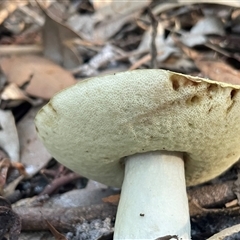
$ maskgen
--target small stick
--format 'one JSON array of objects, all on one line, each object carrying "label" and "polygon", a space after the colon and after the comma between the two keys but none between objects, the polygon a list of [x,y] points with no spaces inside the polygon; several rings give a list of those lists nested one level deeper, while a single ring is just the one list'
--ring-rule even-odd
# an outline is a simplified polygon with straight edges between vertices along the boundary
[{"label": "small stick", "polygon": [[103,204],[98,204],[90,206],[85,207],[63,208],[47,208],[35,207],[31,208],[27,207],[16,207],[12,210],[19,215],[18,216],[22,219],[22,230],[49,230],[46,220],[55,228],[59,231],[69,230],[73,230],[75,225],[81,223],[85,221],[90,221],[96,219],[104,219],[108,217],[112,219],[115,218],[116,213],[117,209],[117,206],[111,204],[105,203],[101,203]]},{"label": "small stick", "polygon": [[156,18],[153,14],[150,9],[148,9],[148,13],[151,21],[152,27],[152,33],[151,50],[151,68],[156,69],[157,69],[157,53],[156,38],[157,34],[158,22]]}]

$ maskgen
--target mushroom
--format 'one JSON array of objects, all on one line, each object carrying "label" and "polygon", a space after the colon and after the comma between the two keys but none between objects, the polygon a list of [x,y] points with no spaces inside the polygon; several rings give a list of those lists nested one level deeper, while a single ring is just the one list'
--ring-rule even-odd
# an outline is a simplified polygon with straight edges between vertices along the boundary
[{"label": "mushroom", "polygon": [[53,97],[48,104],[41,109],[37,115],[35,121],[38,133],[46,147],[55,159],[74,171],[86,177],[103,183],[110,186],[122,187],[121,196],[116,219],[114,239],[154,239],[168,235],[176,235],[181,239],[190,239],[190,226],[186,185],[190,186],[205,182],[221,174],[237,161],[240,155],[239,139],[235,137],[240,135],[240,86],[205,79],[168,71],[156,70],[141,70],[129,71],[106,76],[90,78],[62,91]]}]

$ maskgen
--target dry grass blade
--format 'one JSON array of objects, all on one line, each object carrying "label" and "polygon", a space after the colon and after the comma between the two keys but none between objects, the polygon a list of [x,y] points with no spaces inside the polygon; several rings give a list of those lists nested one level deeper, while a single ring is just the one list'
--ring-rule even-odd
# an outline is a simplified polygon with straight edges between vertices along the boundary
[{"label": "dry grass blade", "polygon": [[67,240],[67,239],[64,235],[60,233],[52,226],[50,222],[46,220],[47,226],[48,224],[49,229],[54,236],[55,238],[55,240]]}]

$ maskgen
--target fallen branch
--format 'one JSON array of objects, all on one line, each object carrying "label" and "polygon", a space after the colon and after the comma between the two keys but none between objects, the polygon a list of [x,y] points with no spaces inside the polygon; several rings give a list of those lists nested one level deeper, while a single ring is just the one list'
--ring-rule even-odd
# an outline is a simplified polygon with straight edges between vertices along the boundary
[{"label": "fallen branch", "polygon": [[90,221],[96,219],[101,219],[103,220],[108,217],[114,219],[116,214],[117,206],[106,203],[99,204],[85,207],[63,208],[46,208],[36,207],[32,208],[24,207],[17,207],[13,209],[15,213],[17,213],[22,220],[22,230],[49,230],[46,220],[55,228],[59,231],[73,230],[75,225],[83,223],[85,221]]}]

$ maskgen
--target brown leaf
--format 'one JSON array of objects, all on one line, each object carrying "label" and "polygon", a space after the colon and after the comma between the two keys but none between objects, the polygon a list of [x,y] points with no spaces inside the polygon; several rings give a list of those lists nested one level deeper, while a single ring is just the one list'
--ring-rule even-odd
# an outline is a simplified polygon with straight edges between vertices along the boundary
[{"label": "brown leaf", "polygon": [[117,195],[113,195],[103,198],[102,201],[106,203],[110,203],[114,205],[118,205],[120,198],[120,194],[115,194]]},{"label": "brown leaf", "polygon": [[23,90],[22,90],[14,83],[9,83],[4,89],[1,95],[1,99],[7,101],[7,107],[14,107],[20,105],[22,102],[26,101],[30,103],[32,103],[32,102],[31,98],[27,97]]},{"label": "brown leaf", "polygon": [[[16,187],[23,178],[27,175],[25,171],[25,169],[22,163],[16,162],[11,162],[10,159],[6,158],[5,158],[0,161],[0,195],[4,196],[5,197],[10,196],[8,195],[12,194]],[[18,171],[21,175],[17,178],[9,183],[8,183],[7,187],[6,184],[7,176],[10,168],[14,168],[18,170]]]},{"label": "brown leaf", "polygon": [[22,87],[25,85],[25,91],[30,95],[47,99],[51,98],[55,93],[77,82],[70,73],[51,61],[42,57],[31,55],[27,55],[25,56],[14,56],[10,58],[3,58],[0,62],[3,71],[7,78],[8,82],[17,84],[17,86]]},{"label": "brown leaf", "polygon": [[8,171],[11,165],[11,163],[9,159],[7,158],[3,159],[0,163],[0,194],[3,195],[3,190],[6,182],[7,176]]},{"label": "brown leaf", "polygon": [[227,64],[223,62],[210,60],[196,60],[195,62],[196,66],[200,69],[202,73],[212,79],[217,81],[222,82],[239,85],[240,83],[240,72]]}]

